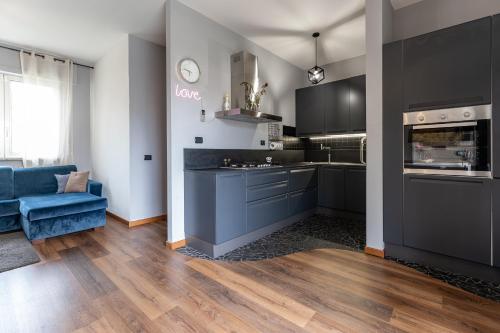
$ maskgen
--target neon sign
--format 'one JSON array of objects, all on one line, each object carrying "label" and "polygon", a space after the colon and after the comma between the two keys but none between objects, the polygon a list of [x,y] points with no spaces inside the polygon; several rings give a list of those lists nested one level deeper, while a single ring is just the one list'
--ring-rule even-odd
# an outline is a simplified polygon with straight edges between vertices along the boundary
[{"label": "neon sign", "polygon": [[198,101],[202,100],[201,99],[201,97],[198,91],[185,88],[180,89],[178,84],[176,84],[176,90],[175,92],[176,96],[185,99],[190,99]]}]

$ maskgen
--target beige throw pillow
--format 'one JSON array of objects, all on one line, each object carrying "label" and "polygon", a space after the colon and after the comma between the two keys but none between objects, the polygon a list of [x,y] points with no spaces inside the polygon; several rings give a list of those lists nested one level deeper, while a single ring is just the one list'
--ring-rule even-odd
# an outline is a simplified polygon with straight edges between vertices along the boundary
[{"label": "beige throw pillow", "polygon": [[87,171],[85,172],[71,172],[65,189],[65,193],[80,192],[86,192],[87,190],[87,184],[89,176],[89,172]]}]

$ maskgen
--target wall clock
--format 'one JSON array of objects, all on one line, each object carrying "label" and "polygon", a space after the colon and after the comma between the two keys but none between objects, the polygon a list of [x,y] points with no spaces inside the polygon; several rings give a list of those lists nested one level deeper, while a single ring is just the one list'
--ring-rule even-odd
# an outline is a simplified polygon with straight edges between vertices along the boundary
[{"label": "wall clock", "polygon": [[192,84],[198,82],[201,72],[199,66],[196,61],[190,58],[185,58],[178,62],[178,73],[182,79],[188,83]]}]

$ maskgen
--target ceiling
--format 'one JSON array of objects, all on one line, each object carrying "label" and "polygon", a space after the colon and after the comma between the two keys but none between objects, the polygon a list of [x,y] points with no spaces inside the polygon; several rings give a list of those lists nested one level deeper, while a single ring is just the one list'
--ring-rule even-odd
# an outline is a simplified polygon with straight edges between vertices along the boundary
[{"label": "ceiling", "polygon": [[[120,38],[128,33],[161,45],[165,44],[165,0],[83,0],[79,1],[57,0],[0,0],[0,42],[70,57],[82,63],[93,64]],[[311,67],[314,63],[314,42],[311,34],[316,31],[320,31],[318,63],[322,65],[365,54],[365,29],[364,0],[230,0],[179,0],[188,6],[219,23],[244,36],[264,48],[303,69]],[[421,0],[391,0],[395,10],[410,5]]]},{"label": "ceiling", "polygon": [[24,46],[40,50],[48,50],[52,53],[67,56],[87,64],[92,64],[96,61],[121,37],[129,33],[158,44],[165,45],[165,0],[83,0],[79,1],[57,0],[0,0],[0,41],[20,46]]},{"label": "ceiling", "polygon": [[311,36],[313,32],[317,31],[321,33],[318,43],[318,64],[322,65],[358,56],[365,54],[365,29],[364,0],[258,0],[246,1],[224,0],[179,0],[184,4],[232,30],[291,63],[303,69],[309,68],[314,65],[314,41]]}]

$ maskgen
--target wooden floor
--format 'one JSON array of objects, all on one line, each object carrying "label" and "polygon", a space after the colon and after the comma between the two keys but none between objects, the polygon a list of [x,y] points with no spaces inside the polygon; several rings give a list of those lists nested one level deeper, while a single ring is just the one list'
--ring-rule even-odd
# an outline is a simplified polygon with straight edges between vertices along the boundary
[{"label": "wooden floor", "polygon": [[311,251],[259,262],[232,263],[212,262],[189,258],[164,248],[166,230],[163,222],[130,229],[109,218],[108,224],[102,232],[85,232],[52,239],[36,247],[43,259],[40,263],[0,274],[0,332],[210,332],[500,332],[500,304],[486,300],[455,288],[394,263],[359,253],[332,249]]}]

